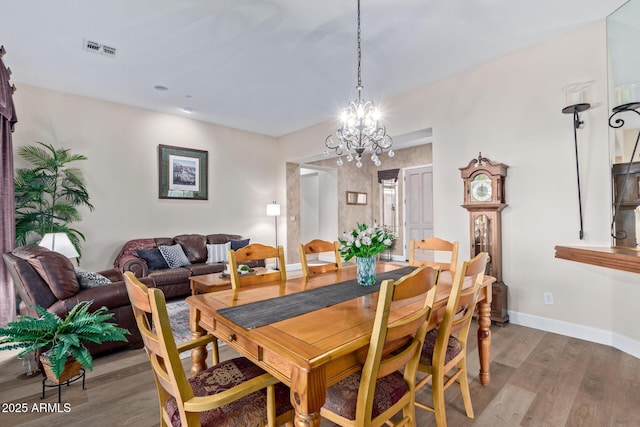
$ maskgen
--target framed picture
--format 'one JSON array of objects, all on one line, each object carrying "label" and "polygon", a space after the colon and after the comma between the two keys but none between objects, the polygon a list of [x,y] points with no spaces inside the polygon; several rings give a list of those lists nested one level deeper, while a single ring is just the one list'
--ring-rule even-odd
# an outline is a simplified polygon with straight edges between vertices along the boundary
[{"label": "framed picture", "polygon": [[159,199],[183,199],[208,200],[208,152],[206,151],[178,147],[165,145],[159,145],[158,159],[159,163]]},{"label": "framed picture", "polygon": [[357,192],[347,191],[346,194],[346,203],[349,205],[366,205],[367,203],[367,193],[361,192]]}]

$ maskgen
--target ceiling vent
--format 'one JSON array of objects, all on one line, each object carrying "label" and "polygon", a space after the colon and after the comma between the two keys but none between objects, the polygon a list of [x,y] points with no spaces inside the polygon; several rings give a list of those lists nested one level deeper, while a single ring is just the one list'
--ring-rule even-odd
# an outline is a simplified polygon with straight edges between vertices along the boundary
[{"label": "ceiling vent", "polygon": [[117,53],[117,48],[109,46],[93,41],[88,40],[84,40],[84,49],[88,51],[101,54],[107,56],[111,57],[115,57]]}]

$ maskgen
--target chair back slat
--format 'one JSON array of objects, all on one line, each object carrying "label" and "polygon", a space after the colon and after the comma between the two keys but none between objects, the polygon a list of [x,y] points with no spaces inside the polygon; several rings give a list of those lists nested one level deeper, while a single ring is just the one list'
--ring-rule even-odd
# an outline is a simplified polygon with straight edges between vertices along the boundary
[{"label": "chair back slat", "polygon": [[[339,246],[338,242],[333,242],[316,239],[304,244],[299,244],[299,252],[303,275],[305,277],[315,274],[319,274],[327,272],[340,270],[342,267],[342,260],[339,251]],[[329,262],[316,265],[310,265],[307,255],[318,254],[322,253],[333,253],[335,260],[333,263]]]},{"label": "chair back slat", "polygon": [[[409,263],[414,266],[427,265],[434,267],[440,267],[442,271],[455,271],[457,265],[459,242],[456,241],[452,242],[436,237],[426,238],[426,239],[410,241],[409,256]],[[449,262],[435,261],[436,253],[448,253],[450,258]],[[419,255],[428,252],[433,259],[420,259]]]},{"label": "chair back slat", "polygon": [[[284,250],[282,246],[275,247],[254,243],[234,251],[230,249],[228,252],[229,272],[232,288],[236,289],[242,286],[277,281],[286,282],[286,268],[284,260]],[[240,263],[248,261],[262,260],[268,258],[276,258],[278,261],[278,266],[279,270],[272,271],[262,274],[249,275],[249,274],[242,275],[238,273],[237,268]]]}]

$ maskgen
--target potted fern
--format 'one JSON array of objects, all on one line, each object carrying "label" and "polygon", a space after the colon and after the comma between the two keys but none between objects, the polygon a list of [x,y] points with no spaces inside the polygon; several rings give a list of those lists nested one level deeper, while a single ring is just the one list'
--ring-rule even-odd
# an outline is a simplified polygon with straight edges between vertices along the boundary
[{"label": "potted fern", "polygon": [[85,344],[94,343],[98,344],[109,341],[126,341],[127,330],[119,327],[109,321],[113,316],[104,306],[92,312],[87,311],[93,301],[83,301],[74,306],[64,319],[40,306],[35,306],[40,317],[19,316],[17,321],[11,322],[4,328],[0,328],[0,350],[21,349],[17,357],[21,357],[32,352],[40,354],[40,360],[48,379],[55,383],[62,383],[78,374],[82,365],[92,371],[93,359]]}]

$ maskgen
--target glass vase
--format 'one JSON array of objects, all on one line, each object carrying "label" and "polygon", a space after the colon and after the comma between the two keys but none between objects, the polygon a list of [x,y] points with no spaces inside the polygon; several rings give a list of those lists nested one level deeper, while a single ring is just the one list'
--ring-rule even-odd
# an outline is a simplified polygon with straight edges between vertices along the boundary
[{"label": "glass vase", "polygon": [[374,286],[376,279],[376,257],[356,257],[357,276],[357,280],[360,285],[365,286]]}]

